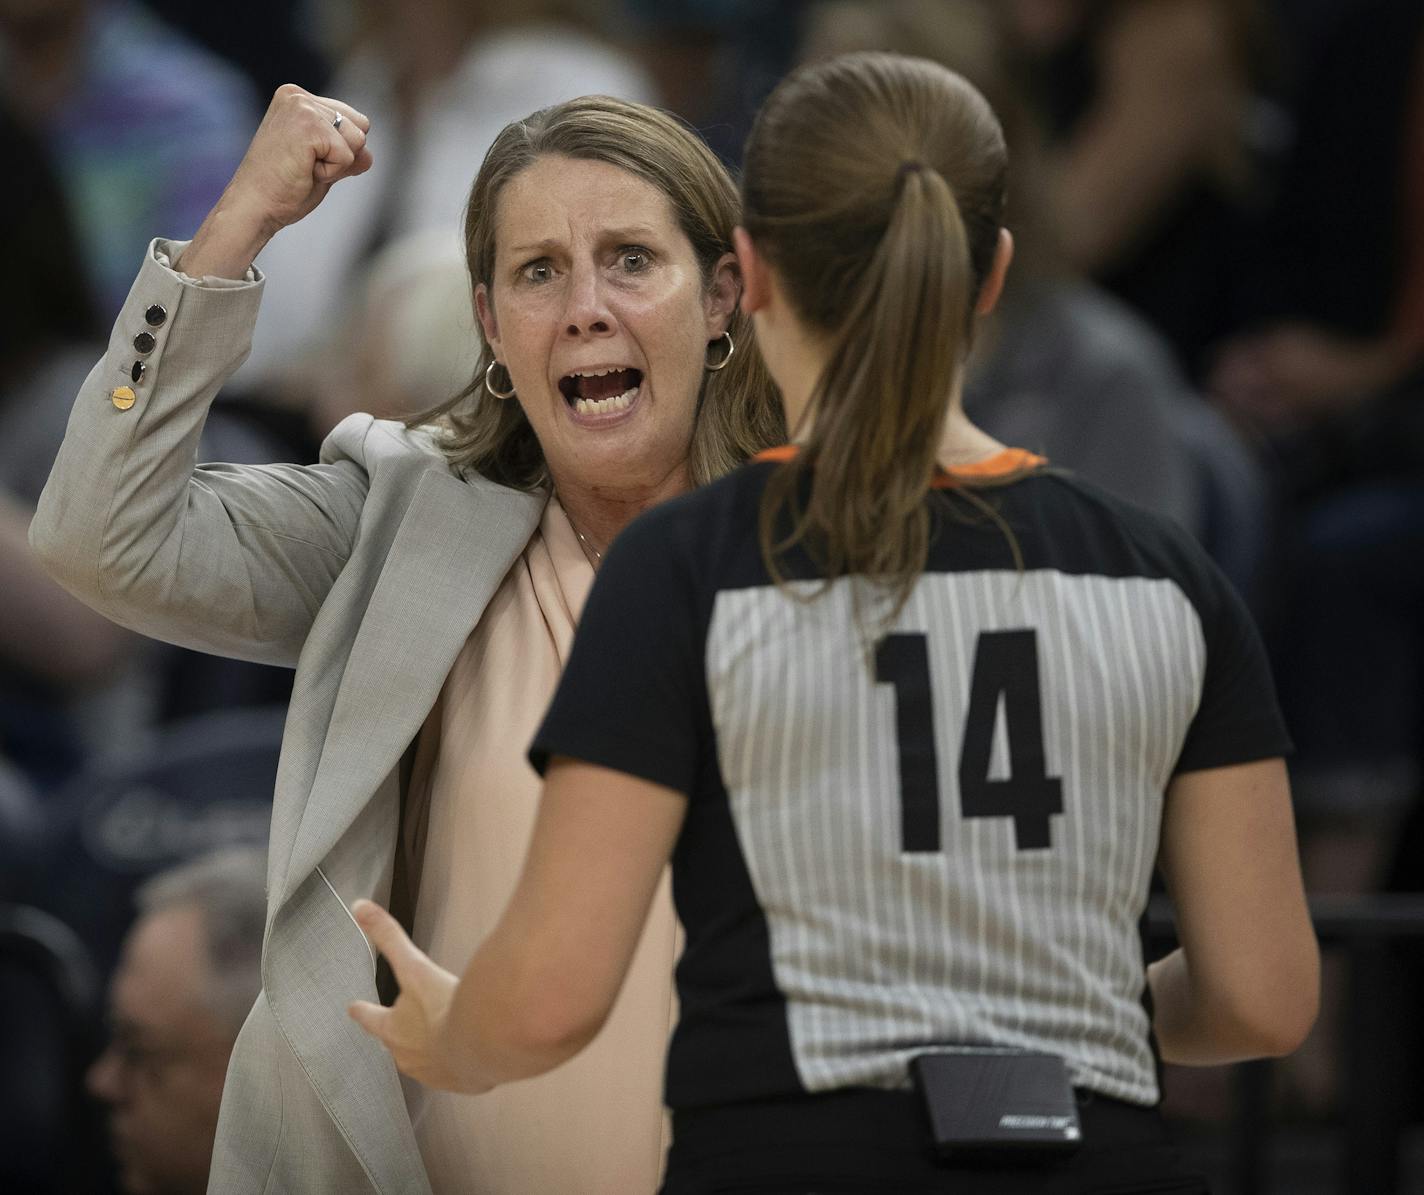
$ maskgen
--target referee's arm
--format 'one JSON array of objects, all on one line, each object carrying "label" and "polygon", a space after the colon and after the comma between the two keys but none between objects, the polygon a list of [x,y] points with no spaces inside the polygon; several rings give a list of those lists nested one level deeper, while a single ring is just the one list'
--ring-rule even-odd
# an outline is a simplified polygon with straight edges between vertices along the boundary
[{"label": "referee's arm", "polygon": [[1319,952],[1303,889],[1285,762],[1277,758],[1179,774],[1168,789],[1159,859],[1176,911],[1181,947],[1148,969],[1154,1007],[1154,1028],[1164,1061],[1209,1066],[1262,1056],[1282,1056],[1298,1047],[1314,1023],[1319,1001]]}]

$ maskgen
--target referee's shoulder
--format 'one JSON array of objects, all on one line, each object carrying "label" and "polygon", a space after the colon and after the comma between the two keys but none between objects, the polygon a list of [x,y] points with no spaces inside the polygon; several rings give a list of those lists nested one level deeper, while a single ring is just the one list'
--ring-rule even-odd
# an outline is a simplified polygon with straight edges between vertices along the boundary
[{"label": "referee's shoulder", "polygon": [[1050,466],[1036,473],[1029,481],[1040,488],[1041,500],[1036,505],[1048,524],[1044,530],[1053,540],[1078,539],[1104,553],[1129,555],[1149,575],[1164,575],[1182,579],[1197,578],[1214,567],[1207,553],[1193,535],[1175,519],[1127,500],[1074,472]]},{"label": "referee's shoulder", "polygon": [[1072,470],[1050,464],[1031,475],[1032,479],[1048,487],[1057,488],[1059,500],[1074,503],[1104,519],[1115,521],[1142,534],[1173,537],[1187,533],[1176,520],[1120,496],[1110,490]]}]

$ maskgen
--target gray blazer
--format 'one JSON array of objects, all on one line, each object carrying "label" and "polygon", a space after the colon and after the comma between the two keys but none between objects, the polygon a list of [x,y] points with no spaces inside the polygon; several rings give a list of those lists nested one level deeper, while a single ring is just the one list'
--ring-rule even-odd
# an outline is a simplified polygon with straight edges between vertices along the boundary
[{"label": "gray blazer", "polygon": [[[31,528],[31,543],[62,585],[114,620],[147,635],[199,649],[296,669],[274,797],[268,872],[268,908],[262,991],[238,1038],[228,1071],[209,1186],[214,1192],[427,1192],[429,1188],[392,1061],[345,1014],[349,1000],[374,997],[374,957],[346,908],[359,895],[387,899],[397,826],[399,761],[430,711],[457,653],[537,525],[545,499],[451,472],[427,435],[366,416],[349,417],[330,434],[316,466],[196,466],[194,458],[206,412],[217,390],[247,354],[262,287],[259,273],[244,285],[198,286],[166,267],[169,244],[155,241],[118,319],[107,350],[78,395],[63,444]],[[158,342],[145,356],[133,344],[142,331]],[[129,378],[138,359],[147,366],[138,383]]]}]

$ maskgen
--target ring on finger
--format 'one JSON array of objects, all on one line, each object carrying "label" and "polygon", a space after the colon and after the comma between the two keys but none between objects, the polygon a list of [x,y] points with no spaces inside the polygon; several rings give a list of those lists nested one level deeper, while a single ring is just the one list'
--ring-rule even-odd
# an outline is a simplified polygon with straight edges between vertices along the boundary
[{"label": "ring on finger", "polygon": [[336,113],[332,121],[332,124],[335,129],[339,130],[343,122],[343,117],[340,113]]}]

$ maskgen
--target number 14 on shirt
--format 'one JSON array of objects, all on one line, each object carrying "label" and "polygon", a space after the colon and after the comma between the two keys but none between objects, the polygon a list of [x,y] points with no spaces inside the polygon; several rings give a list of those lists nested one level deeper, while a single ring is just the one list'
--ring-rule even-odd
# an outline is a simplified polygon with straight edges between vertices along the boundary
[{"label": "number 14 on shirt", "polygon": [[[1051,848],[1050,816],[1063,813],[1061,778],[1046,775],[1036,630],[1029,629],[982,632],[977,639],[959,763],[960,810],[964,817],[1012,817],[1018,850]],[[898,632],[886,636],[875,648],[876,681],[894,686],[901,797],[902,850],[908,854],[940,851],[940,785],[934,733],[935,717],[926,635],[919,632]],[[989,778],[994,733],[1001,697],[1009,746],[1009,776]]]}]

